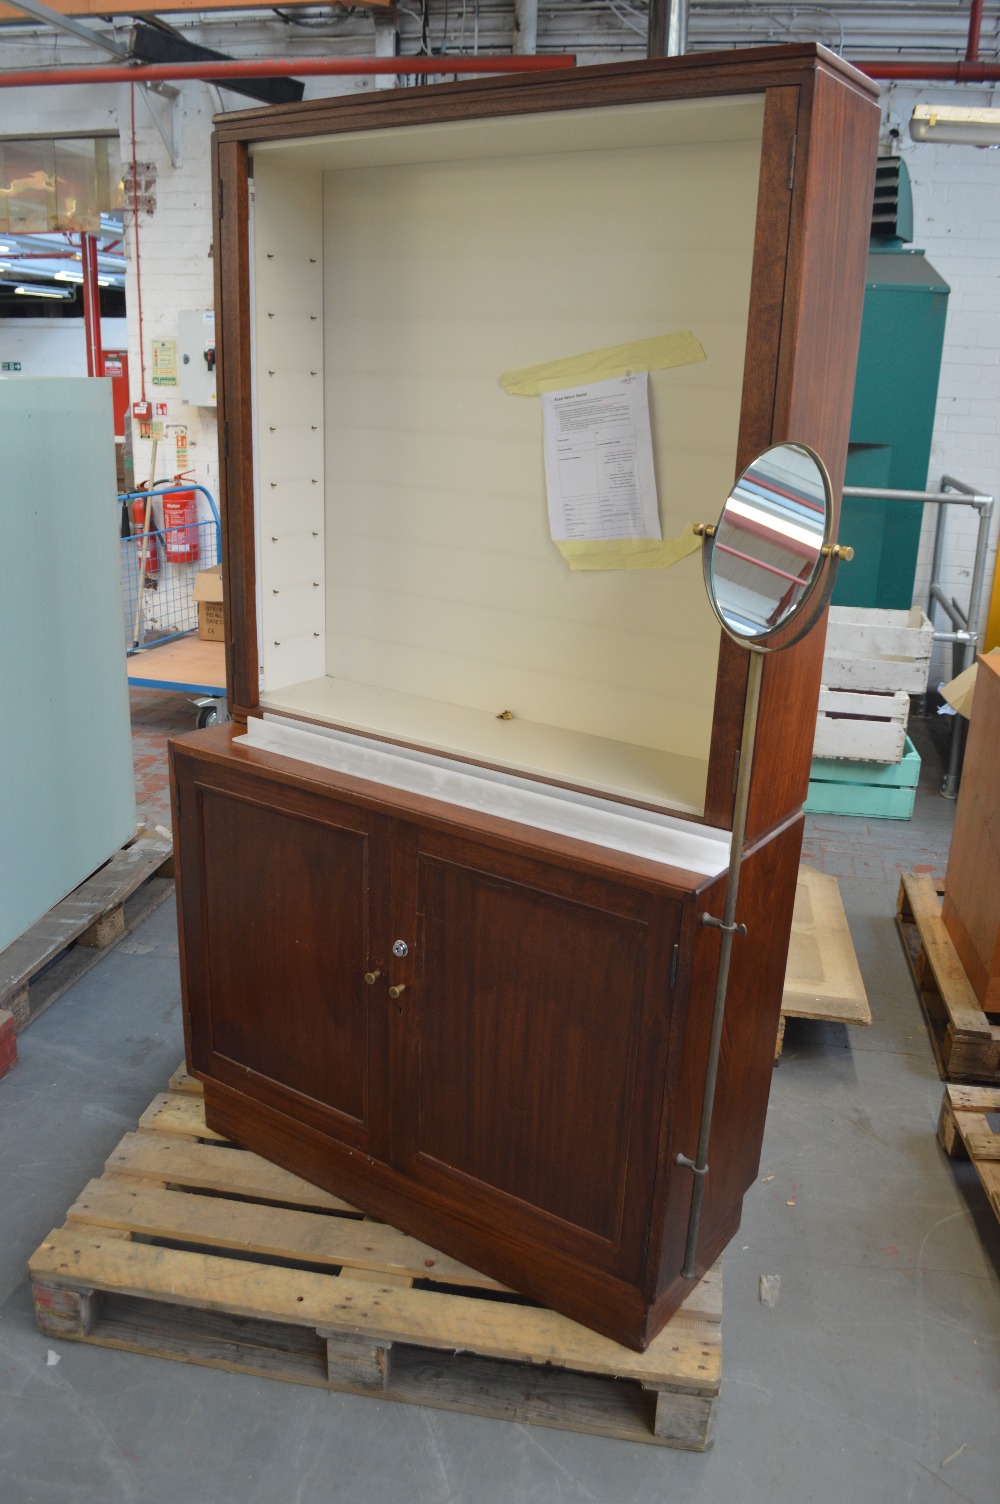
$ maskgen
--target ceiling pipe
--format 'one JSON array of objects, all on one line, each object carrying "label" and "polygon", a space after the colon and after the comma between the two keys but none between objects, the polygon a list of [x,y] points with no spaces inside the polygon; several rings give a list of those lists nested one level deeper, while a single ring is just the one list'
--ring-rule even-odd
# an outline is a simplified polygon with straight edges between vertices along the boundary
[{"label": "ceiling pipe", "polygon": [[104,375],[101,329],[100,296],[96,239],[92,234],[82,233],[81,238],[85,339],[88,377],[99,377]]},{"label": "ceiling pipe", "polygon": [[982,24],[983,0],[972,0],[968,41],[965,61],[973,63],[979,61],[979,46]]},{"label": "ceiling pipe", "polygon": [[855,69],[877,80],[903,80],[921,82],[991,83],[1000,82],[1000,65],[977,62],[939,63],[899,62],[898,60],[878,61],[853,61]]},{"label": "ceiling pipe", "polygon": [[98,66],[0,71],[0,87],[19,87],[47,85],[137,83],[161,81],[200,80],[225,86],[226,78],[401,75],[444,76],[461,73],[480,74],[538,72],[575,67],[576,59],[574,54],[530,55],[477,55],[473,56],[337,59],[257,59],[218,63],[199,62],[145,66]]},{"label": "ceiling pipe", "polygon": [[678,56],[687,53],[689,0],[650,0],[647,39],[647,56],[651,58],[666,56]]},{"label": "ceiling pipe", "polygon": [[514,0],[514,14],[513,53],[519,56],[536,55],[537,48],[538,0]]}]

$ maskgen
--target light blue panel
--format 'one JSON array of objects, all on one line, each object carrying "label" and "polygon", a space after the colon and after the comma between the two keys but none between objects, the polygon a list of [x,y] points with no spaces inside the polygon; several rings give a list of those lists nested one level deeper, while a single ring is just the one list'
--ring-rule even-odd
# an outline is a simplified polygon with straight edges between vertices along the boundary
[{"label": "light blue panel", "polygon": [[0,690],[4,726],[0,735],[0,949],[6,945],[107,860],[134,833],[136,820],[125,654],[122,636],[119,575],[119,534],[110,380],[87,378],[35,380],[0,380]]}]

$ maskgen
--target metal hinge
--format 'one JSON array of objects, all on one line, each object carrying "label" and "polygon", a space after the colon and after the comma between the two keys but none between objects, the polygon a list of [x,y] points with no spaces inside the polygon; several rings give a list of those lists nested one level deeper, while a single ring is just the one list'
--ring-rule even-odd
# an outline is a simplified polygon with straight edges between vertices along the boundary
[{"label": "metal hinge", "polygon": [[740,749],[737,749],[734,760],[734,766],[732,784],[732,792],[735,794],[738,785],[741,753]]},{"label": "metal hinge", "polygon": [[677,977],[679,958],[679,943],[675,943],[673,947],[671,961],[669,985],[672,991],[675,986]]},{"label": "metal hinge", "polygon": [[224,218],[224,180],[220,178],[218,181],[218,216],[219,222]]},{"label": "metal hinge", "polygon": [[787,186],[790,193],[793,189],[794,185],[797,141],[797,133],[792,136],[790,145],[789,168]]},{"label": "metal hinge", "polygon": [[228,421],[224,421],[223,426],[223,457],[228,460],[228,451],[229,447],[228,442]]}]

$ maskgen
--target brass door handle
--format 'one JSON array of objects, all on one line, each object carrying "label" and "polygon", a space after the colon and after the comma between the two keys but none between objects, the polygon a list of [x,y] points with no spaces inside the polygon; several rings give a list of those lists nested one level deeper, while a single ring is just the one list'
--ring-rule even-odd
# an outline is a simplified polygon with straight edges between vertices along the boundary
[{"label": "brass door handle", "polygon": [[406,984],[399,984],[388,987],[389,997],[394,1000],[398,999],[405,989]]},{"label": "brass door handle", "polygon": [[374,971],[369,971],[364,974],[364,979],[367,985],[374,985],[375,983],[381,975],[381,973],[378,969]]}]

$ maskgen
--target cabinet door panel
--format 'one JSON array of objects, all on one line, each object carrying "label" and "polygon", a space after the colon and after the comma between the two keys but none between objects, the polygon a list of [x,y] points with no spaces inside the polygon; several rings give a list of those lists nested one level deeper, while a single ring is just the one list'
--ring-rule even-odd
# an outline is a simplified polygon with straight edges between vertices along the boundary
[{"label": "cabinet door panel", "polygon": [[[401,1002],[401,1022],[410,1044],[407,1076],[413,1093],[402,1131],[401,1151],[413,1176],[490,1207],[491,1217],[557,1226],[567,1246],[584,1242],[600,1249],[609,1268],[635,1256],[641,1231],[629,1223],[625,1210],[648,1199],[654,1165],[663,1071],[657,1064],[670,1022],[669,955],[678,924],[679,904],[535,863],[504,861],[503,871],[490,870],[491,854],[432,837],[421,841],[413,870],[418,918],[413,998]],[[643,1143],[633,1141],[641,1124]]]},{"label": "cabinet door panel", "polygon": [[196,822],[197,876],[190,861],[183,874],[183,916],[188,954],[195,946],[202,961],[189,969],[193,1066],[356,1145],[372,1150],[384,1137],[385,998],[382,989],[365,985],[364,974],[372,965],[371,921],[384,885],[371,851],[374,823],[366,814],[330,801],[294,794],[277,801],[273,791],[216,787],[196,783],[193,798],[184,802],[184,819]]}]

